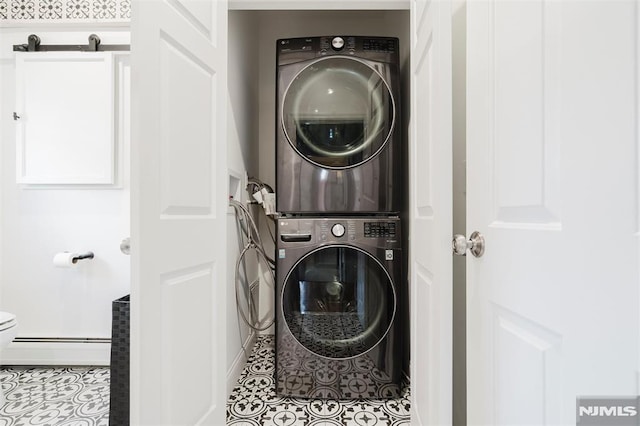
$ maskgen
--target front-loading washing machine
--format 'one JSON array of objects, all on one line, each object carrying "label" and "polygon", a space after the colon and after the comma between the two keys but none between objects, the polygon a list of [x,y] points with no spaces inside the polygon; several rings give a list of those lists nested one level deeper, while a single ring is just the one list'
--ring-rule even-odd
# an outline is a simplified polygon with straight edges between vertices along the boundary
[{"label": "front-loading washing machine", "polygon": [[283,39],[277,41],[276,188],[276,209],[281,213],[302,214],[335,213],[340,214],[361,213],[400,212],[402,200],[402,142],[399,100],[400,89],[399,72],[398,38],[347,36],[316,37]]},{"label": "front-loading washing machine", "polygon": [[331,399],[394,398],[399,396],[401,381],[403,336],[398,307],[400,299],[407,296],[403,280],[400,220],[396,217],[377,217],[335,217],[329,218],[283,217],[278,220],[277,235],[276,304],[276,389],[279,394],[298,397]]}]

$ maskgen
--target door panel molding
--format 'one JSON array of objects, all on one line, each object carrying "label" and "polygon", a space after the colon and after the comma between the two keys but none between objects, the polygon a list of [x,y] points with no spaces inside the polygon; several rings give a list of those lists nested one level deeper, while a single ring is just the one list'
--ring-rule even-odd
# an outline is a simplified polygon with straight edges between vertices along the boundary
[{"label": "door panel molding", "polygon": [[490,79],[489,84],[489,119],[492,178],[494,212],[493,227],[553,230],[561,230],[559,188],[559,177],[560,121],[559,114],[561,106],[560,93],[557,89],[560,79],[561,44],[552,42],[561,34],[560,4],[553,4],[547,0],[522,3],[518,2],[489,2],[489,41],[488,58]]},{"label": "door panel molding", "polygon": [[432,218],[434,213],[433,204],[433,155],[432,151],[433,137],[433,114],[432,95],[434,87],[433,80],[433,39],[431,33],[425,41],[419,44],[416,50],[420,55],[417,60],[414,72],[415,94],[416,107],[413,112],[414,116],[420,117],[421,124],[420,143],[416,144],[416,151],[415,156],[419,159],[420,165],[415,169],[418,175],[416,179],[419,184],[415,185],[416,213],[421,218]]},{"label": "door panel molding", "polygon": [[[163,333],[161,354],[163,369],[162,381],[164,417],[172,424],[197,424],[215,409],[216,401],[225,395],[216,395],[217,389],[214,380],[213,369],[208,360],[213,359],[215,348],[213,342],[207,343],[208,337],[214,334],[214,316],[210,309],[214,301],[214,289],[216,285],[216,266],[213,262],[200,265],[161,275],[162,296],[161,307]],[[199,366],[198,374],[194,375],[184,374],[185,363]],[[171,368],[182,364],[182,371]],[[189,422],[185,423],[185,415],[189,416]],[[191,389],[200,389],[197,393]]]},{"label": "door panel molding", "polygon": [[[562,389],[562,335],[497,304],[492,303],[493,347],[497,349],[493,353],[493,367],[492,380],[494,384],[495,413],[493,418],[498,419],[498,424],[561,424],[561,411],[558,405],[559,395],[558,389]],[[509,360],[520,359],[524,363],[514,364]],[[522,401],[526,401],[526,409],[522,410]]]},{"label": "door panel molding", "polygon": [[170,5],[180,14],[182,18],[189,22],[189,24],[198,30],[206,38],[211,42],[215,42],[215,37],[212,37],[215,27],[216,17],[216,11],[213,2],[197,0],[164,0]]},{"label": "door panel molding", "polygon": [[[415,263],[413,275],[410,280],[416,284],[414,286],[415,290],[411,302],[411,308],[414,312],[420,310],[426,313],[421,319],[423,320],[419,327],[413,327],[413,332],[411,336],[412,346],[416,346],[415,351],[419,354],[424,354],[429,353],[430,349],[434,346],[434,325],[435,309],[433,296],[434,286],[434,278],[433,273],[429,271],[427,267],[419,263]],[[412,377],[413,381],[417,383],[425,383],[429,385],[422,386],[412,389],[412,397],[420,401],[430,401],[434,396],[433,392],[438,390],[434,385],[436,379],[433,374],[434,362],[430,362],[422,368],[415,370],[416,377]],[[415,424],[427,424],[427,419],[422,420],[420,411],[413,410],[412,417]]]},{"label": "door panel molding", "polygon": [[[215,207],[211,204],[216,198],[216,189],[212,179],[216,172],[214,149],[215,143],[214,132],[217,125],[215,99],[217,92],[215,71],[207,64],[200,60],[187,48],[168,35],[162,32],[160,36],[160,85],[159,89],[161,106],[160,112],[161,142],[160,172],[161,184],[161,214],[166,216],[181,215],[211,215],[215,218]],[[184,138],[187,133],[190,137]]]}]

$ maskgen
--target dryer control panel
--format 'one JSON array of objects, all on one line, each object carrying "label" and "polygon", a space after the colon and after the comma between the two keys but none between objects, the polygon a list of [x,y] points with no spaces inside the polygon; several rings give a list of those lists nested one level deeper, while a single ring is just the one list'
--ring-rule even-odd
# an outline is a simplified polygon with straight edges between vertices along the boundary
[{"label": "dryer control panel", "polygon": [[349,56],[376,61],[399,63],[399,39],[393,37],[353,36],[336,34],[331,36],[313,37],[291,38],[277,40],[277,64],[282,65],[327,56],[339,55]]}]

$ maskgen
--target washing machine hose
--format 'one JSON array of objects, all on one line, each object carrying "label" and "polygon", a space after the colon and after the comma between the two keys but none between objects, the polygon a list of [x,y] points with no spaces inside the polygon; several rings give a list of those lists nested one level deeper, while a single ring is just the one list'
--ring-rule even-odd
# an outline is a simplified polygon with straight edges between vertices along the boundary
[{"label": "washing machine hose", "polygon": [[236,303],[239,313],[246,324],[252,329],[256,331],[263,331],[269,329],[273,324],[276,318],[271,318],[265,325],[254,325],[262,323],[262,319],[257,319],[257,312],[251,294],[251,290],[247,284],[247,280],[245,280],[245,294],[251,320],[247,318],[246,314],[243,310],[239,302],[239,285],[242,281],[239,274],[241,265],[243,265],[244,256],[251,251],[254,250],[259,258],[263,260],[264,264],[268,266],[273,283],[275,283],[275,276],[273,270],[268,263],[268,259],[263,250],[254,244],[248,244],[241,252],[236,262],[235,277],[235,287]]},{"label": "washing machine hose", "polygon": [[[229,203],[235,210],[237,222],[242,230],[244,247],[241,251],[236,262],[236,266],[234,276],[234,283],[236,304],[239,314],[247,326],[256,331],[264,331],[271,327],[275,321],[275,318],[269,319],[265,325],[261,323],[266,319],[259,319],[256,307],[251,296],[251,289],[247,278],[245,257],[250,251],[255,251],[258,262],[262,261],[269,271],[272,281],[273,286],[275,287],[275,275],[274,271],[275,261],[267,255],[262,243],[258,229],[252,216],[246,207],[241,203],[231,198]],[[244,292],[248,313],[243,310],[240,302],[242,290]],[[243,269],[245,279],[241,280],[241,268]],[[246,237],[247,242],[244,241]]]}]

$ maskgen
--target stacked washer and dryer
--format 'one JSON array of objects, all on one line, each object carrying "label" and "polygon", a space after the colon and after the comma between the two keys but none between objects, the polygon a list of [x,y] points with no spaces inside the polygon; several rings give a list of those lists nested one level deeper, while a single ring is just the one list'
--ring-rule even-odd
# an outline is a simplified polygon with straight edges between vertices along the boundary
[{"label": "stacked washer and dryer", "polygon": [[403,271],[402,229],[399,217],[402,203],[402,137],[399,124],[399,51],[397,38],[349,36],[327,36],[277,40],[276,207],[278,211],[276,277],[276,379],[278,394],[298,397],[343,399],[354,398],[394,398],[400,394],[403,339],[408,325],[401,323],[398,306],[407,294]]}]

